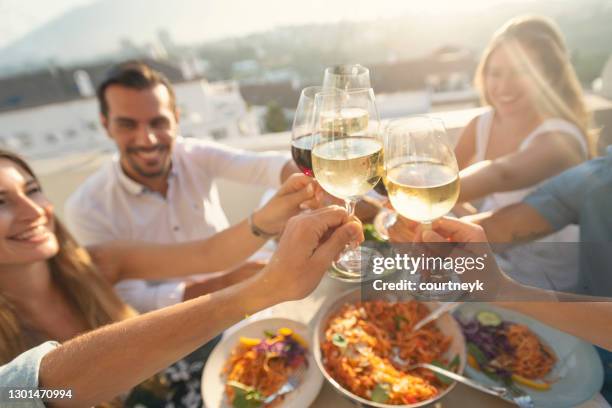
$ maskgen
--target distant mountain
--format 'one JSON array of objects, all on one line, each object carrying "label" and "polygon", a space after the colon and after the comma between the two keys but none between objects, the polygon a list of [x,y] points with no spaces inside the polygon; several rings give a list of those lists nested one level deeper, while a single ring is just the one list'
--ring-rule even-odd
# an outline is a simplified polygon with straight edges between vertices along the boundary
[{"label": "distant mountain", "polygon": [[[121,39],[128,39],[137,43],[152,41],[160,29],[173,29],[187,26],[198,27],[208,26],[214,28],[215,22],[204,17],[207,13],[207,1],[177,0],[170,1],[160,0],[100,0],[93,3],[73,9],[38,28],[0,50],[0,65],[13,65],[42,62],[52,60],[57,63],[65,63],[69,61],[90,59],[100,55],[119,51]],[[201,39],[206,40],[206,31],[201,30]]]},{"label": "distant mountain", "polygon": [[[431,0],[405,14],[382,20],[373,18],[368,22],[348,22],[329,24],[350,13],[332,0],[255,0],[99,0],[70,11],[38,28],[0,50],[0,73],[25,67],[30,69],[51,63],[61,65],[116,55],[123,49],[158,41],[160,29],[167,31],[175,42],[181,44],[207,44],[202,49],[225,49],[224,54],[214,54],[219,58],[228,57],[227,65],[240,56],[236,45],[247,50],[243,57],[276,55],[276,61],[280,61],[282,56],[304,47],[313,48],[303,63],[312,62],[311,56],[321,49],[323,57],[367,62],[389,58],[394,55],[398,58],[413,57],[447,44],[459,45],[480,51],[496,28],[511,16],[528,13],[542,14],[555,18],[560,24],[572,49],[588,55],[596,52],[603,55],[612,51],[609,40],[612,36],[612,3],[608,0],[492,0],[476,9],[468,3]],[[315,22],[305,25],[307,16],[313,16],[313,11],[321,10]],[[285,24],[285,28],[264,32],[271,27]],[[240,38],[235,37],[259,31],[263,33]]]}]

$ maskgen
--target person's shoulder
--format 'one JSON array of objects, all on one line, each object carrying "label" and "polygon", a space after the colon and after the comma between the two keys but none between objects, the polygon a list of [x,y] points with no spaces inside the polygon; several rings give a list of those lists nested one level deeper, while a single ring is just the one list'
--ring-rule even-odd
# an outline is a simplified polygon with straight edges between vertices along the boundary
[{"label": "person's shoulder", "polygon": [[66,201],[65,206],[67,210],[91,208],[93,203],[97,202],[99,197],[109,191],[116,182],[116,178],[114,174],[114,165],[113,161],[108,161],[101,166],[80,185],[75,190],[68,198]]}]

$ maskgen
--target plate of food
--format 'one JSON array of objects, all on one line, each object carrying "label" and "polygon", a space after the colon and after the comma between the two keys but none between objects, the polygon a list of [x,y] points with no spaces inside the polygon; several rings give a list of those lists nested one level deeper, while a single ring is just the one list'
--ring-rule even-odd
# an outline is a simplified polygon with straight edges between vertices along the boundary
[{"label": "plate of food", "polygon": [[490,385],[515,386],[529,394],[537,407],[549,407],[574,406],[591,399],[600,390],[603,383],[603,369],[598,354],[592,345],[555,329],[519,313],[484,303],[468,303],[463,305],[455,312],[455,316],[460,325],[465,337],[468,362],[466,373],[477,381]]},{"label": "plate of food", "polygon": [[202,382],[202,394],[205,406],[209,408],[296,408],[310,405],[319,392],[323,382],[323,377],[317,368],[309,345],[306,340],[308,336],[308,328],[303,324],[289,319],[279,318],[271,318],[254,321],[241,327],[222,339],[212,352],[203,371]]},{"label": "plate of food", "polygon": [[347,291],[336,299],[326,302],[317,315],[312,344],[316,362],[327,381],[339,392],[362,406],[383,407],[418,407],[430,404],[446,395],[456,384],[449,379],[425,369],[409,367],[416,363],[431,363],[462,374],[466,361],[464,340],[457,322],[448,313],[417,331],[411,331],[412,326],[440,305],[434,302],[422,303],[410,298],[399,300],[389,295],[383,295],[363,300],[361,289]]}]

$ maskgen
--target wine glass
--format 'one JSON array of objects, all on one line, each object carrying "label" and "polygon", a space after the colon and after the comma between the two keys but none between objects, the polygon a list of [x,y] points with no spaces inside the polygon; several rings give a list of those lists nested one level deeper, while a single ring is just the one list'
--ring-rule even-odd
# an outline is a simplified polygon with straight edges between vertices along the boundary
[{"label": "wine glass", "polygon": [[369,69],[359,64],[345,64],[341,65],[335,65],[325,69],[323,84],[323,88],[328,89],[335,88],[343,90],[356,89],[371,88]]},{"label": "wine glass", "polygon": [[313,143],[312,138],[312,123],[315,95],[322,91],[322,87],[316,86],[311,86],[303,89],[301,93],[295,114],[292,129],[292,140],[291,149],[293,160],[301,171],[308,176],[313,176],[312,167],[311,152]]},{"label": "wine glass", "polygon": [[[430,228],[433,221],[449,212],[456,203],[459,193],[458,165],[452,148],[447,142],[446,132],[443,122],[439,119],[422,115],[390,122],[385,130],[385,154],[384,158],[385,176],[384,180],[389,199],[394,209],[401,215],[412,220],[421,222],[424,228]],[[450,277],[446,271],[422,270],[420,276],[433,281],[440,281],[455,277],[453,273]],[[439,297],[445,294],[432,294]]]},{"label": "wine glass", "polygon": [[[356,202],[380,180],[382,169],[382,144],[379,117],[375,102],[374,93],[370,87],[345,91],[333,88],[316,94],[312,128],[313,139],[312,160],[313,172],[320,186],[330,194],[344,200],[348,213],[353,216]],[[362,281],[361,265],[362,256],[370,258],[379,253],[369,248],[363,247],[359,249],[346,249],[334,266],[341,279],[347,281]]]}]

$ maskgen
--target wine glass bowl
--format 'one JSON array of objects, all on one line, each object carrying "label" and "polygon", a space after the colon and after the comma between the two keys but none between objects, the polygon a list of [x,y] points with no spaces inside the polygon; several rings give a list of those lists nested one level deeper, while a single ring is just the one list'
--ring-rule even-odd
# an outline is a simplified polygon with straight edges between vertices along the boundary
[{"label": "wine glass bowl", "polygon": [[314,102],[316,94],[322,91],[322,87],[316,86],[311,86],[303,89],[301,93],[294,117],[292,129],[292,138],[291,151],[294,162],[303,173],[309,176],[313,176],[312,168],[311,153],[313,144],[312,135],[312,118],[314,106]]},{"label": "wine glass bowl", "polygon": [[329,89],[334,88],[344,90],[364,88],[371,88],[370,76],[369,69],[359,64],[342,64],[329,67],[325,69],[323,84],[323,88]]},{"label": "wine glass bowl", "polygon": [[458,165],[453,151],[446,141],[444,125],[441,120],[423,116],[419,116],[390,122],[385,133],[385,182],[390,202],[397,212],[407,218],[427,224],[449,212],[456,203],[459,193]]}]

